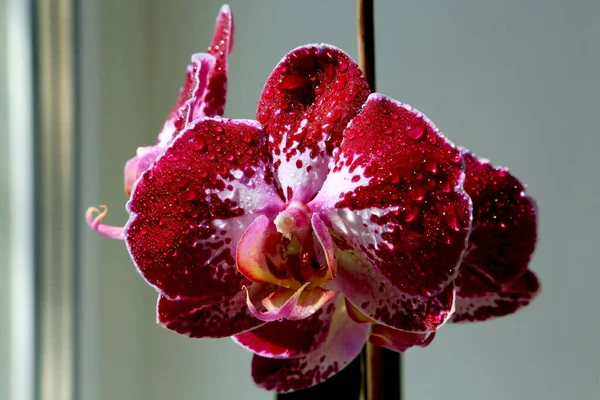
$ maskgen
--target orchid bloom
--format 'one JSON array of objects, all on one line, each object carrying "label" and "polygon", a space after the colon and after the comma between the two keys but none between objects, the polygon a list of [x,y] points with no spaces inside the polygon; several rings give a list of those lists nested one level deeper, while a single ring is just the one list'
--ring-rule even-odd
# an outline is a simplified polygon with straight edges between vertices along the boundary
[{"label": "orchid bloom", "polygon": [[131,216],[124,229],[101,225],[102,214],[89,223],[95,230],[110,237],[123,237],[139,273],[158,291],[158,323],[169,329],[192,338],[229,336],[255,354],[252,363],[253,378],[260,387],[283,392],[310,387],[335,374],[357,356],[366,341],[398,351],[429,344],[440,326],[449,321],[479,321],[512,313],[529,303],[540,288],[536,278],[527,268],[536,240],[536,207],[521,183],[507,171],[452,145],[423,113],[381,94],[371,93],[360,69],[347,54],[329,45],[307,45],[291,51],[275,68],[264,87],[257,110],[257,121],[219,118],[224,102],[224,88],[227,52],[231,49],[232,29],[228,8],[220,14],[211,54],[195,55],[183,90],[155,146],[143,150],[126,167],[126,184],[132,188],[127,210]]},{"label": "orchid bloom", "polygon": [[[213,38],[207,53],[192,54],[191,63],[187,68],[185,81],[179,92],[177,99],[162,129],[159,133],[157,143],[151,146],[139,147],[135,156],[125,163],[124,174],[124,186],[126,194],[130,195],[134,184],[144,171],[148,169],[159,155],[167,148],[169,143],[179,134],[186,125],[195,120],[206,116],[211,117],[223,115],[225,105],[227,86],[227,66],[228,56],[232,49],[234,38],[234,22],[229,6],[223,5],[217,17]],[[93,229],[102,235],[114,239],[124,239],[123,227],[119,227],[102,224],[103,219],[107,213],[106,205],[99,208],[91,207],[87,209],[86,216],[87,222]]]}]

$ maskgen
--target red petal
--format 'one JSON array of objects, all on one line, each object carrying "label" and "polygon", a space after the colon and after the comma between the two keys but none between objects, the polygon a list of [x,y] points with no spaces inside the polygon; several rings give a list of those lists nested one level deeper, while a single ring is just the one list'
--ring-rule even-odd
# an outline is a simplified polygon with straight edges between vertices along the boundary
[{"label": "red petal", "polygon": [[211,45],[208,49],[208,53],[212,55],[216,58],[216,62],[209,79],[205,99],[202,110],[203,114],[208,116],[223,115],[226,100],[227,84],[228,56],[233,47],[233,41],[234,25],[233,16],[228,5],[223,5],[217,18],[213,38]]},{"label": "red petal", "polygon": [[126,240],[132,257],[140,272],[150,284],[171,300],[182,298],[199,299],[229,297],[240,291],[243,284],[249,282],[235,269],[236,246],[243,232],[258,215],[265,214],[274,217],[284,206],[274,190],[269,184],[272,180],[269,170],[269,160],[263,131],[252,122],[240,120],[223,120],[219,118],[199,120],[176,138],[170,146],[140,178],[134,188],[128,207],[130,219],[126,227]]},{"label": "red petal", "polygon": [[404,352],[409,348],[415,346],[426,347],[431,343],[435,336],[435,332],[418,333],[406,332],[389,328],[381,325],[375,325],[372,329],[371,334],[369,338],[369,342],[396,352]]},{"label": "red petal", "polygon": [[240,291],[237,295],[229,300],[207,306],[203,301],[185,300],[169,300],[163,296],[159,296],[157,310],[158,314],[157,319],[159,324],[168,329],[193,338],[202,338],[206,337],[215,338],[227,337],[256,328],[265,323],[257,319],[251,314],[246,306],[245,293]]},{"label": "red petal", "polygon": [[298,48],[288,53],[276,67],[267,81],[262,93],[257,112],[257,118],[269,135],[269,146],[273,153],[276,176],[287,200],[309,201],[320,188],[328,173],[328,164],[333,151],[340,143],[345,126],[358,112],[369,94],[368,85],[356,63],[347,54],[336,48],[325,45],[311,45]]},{"label": "red petal", "polygon": [[336,282],[347,299],[363,314],[375,322],[405,331],[418,332],[434,331],[450,318],[454,310],[455,291],[453,283],[446,287],[440,294],[425,301],[415,296],[410,296],[395,288],[367,263],[363,261],[362,263],[354,257],[348,257],[348,255],[340,255],[340,264]]},{"label": "red petal", "polygon": [[334,306],[331,302],[327,307],[322,308],[314,314],[306,319],[294,321],[286,320],[279,322],[270,322],[257,329],[234,336],[234,340],[242,346],[260,356],[270,358],[293,358],[302,356],[307,354],[321,344],[327,335],[331,322]]},{"label": "red petal", "polygon": [[187,67],[186,72],[186,79],[179,93],[177,100],[162,129],[158,136],[159,146],[164,147],[184,128],[186,123],[205,115],[212,116],[216,114],[206,114],[204,110],[204,103],[206,99],[207,86],[209,82],[209,75],[215,67],[215,57],[209,54],[203,53],[193,54],[191,59],[192,64]]},{"label": "red petal", "polygon": [[337,232],[348,238],[385,277],[398,289],[407,294],[427,299],[442,292],[456,276],[459,262],[465,250],[471,217],[470,202],[462,187],[464,177],[460,153],[424,115],[410,107],[379,94],[369,96],[364,108],[344,132],[344,139],[334,161],[334,166],[321,190],[309,206],[312,211],[327,216]]},{"label": "red petal", "polygon": [[268,390],[274,390],[278,392],[285,392],[303,389],[317,384],[327,379],[348,365],[360,352],[368,336],[370,324],[358,324],[351,319],[346,312],[343,298],[339,298],[336,304],[332,322],[327,336],[320,346],[306,356],[292,359],[278,359],[266,358],[255,355],[252,362],[252,376],[257,385]]},{"label": "red petal", "polygon": [[473,225],[468,249],[462,262],[488,276],[491,281],[502,284],[511,282],[526,271],[536,243],[536,208],[533,199],[526,195],[524,185],[520,182],[503,167],[494,167],[486,160],[482,160],[467,151],[463,151],[466,167],[465,189],[473,201]]},{"label": "red petal", "polygon": [[467,322],[482,321],[511,314],[528,305],[540,291],[540,286],[537,278],[534,273],[528,270],[513,282],[502,286],[492,283],[483,275],[467,266],[463,266],[456,281],[457,291],[456,310],[450,321],[455,322]]}]

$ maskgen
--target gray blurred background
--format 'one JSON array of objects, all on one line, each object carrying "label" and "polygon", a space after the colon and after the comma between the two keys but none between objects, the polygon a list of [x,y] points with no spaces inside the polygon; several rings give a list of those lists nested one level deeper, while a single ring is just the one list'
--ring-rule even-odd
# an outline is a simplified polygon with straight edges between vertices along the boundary
[{"label": "gray blurred background", "polygon": [[[599,119],[600,69],[600,2],[596,0],[495,1],[487,0],[428,0],[414,1],[376,0],[377,90],[425,112],[453,142],[508,168],[525,183],[539,206],[539,241],[531,266],[541,279],[543,291],[531,306],[512,316],[482,324],[444,326],[429,348],[409,350],[404,358],[404,380],[406,400],[600,399],[600,325],[598,312],[600,197],[597,156],[600,151]],[[120,225],[126,221],[123,166],[139,146],[152,144],[175,98],[191,53],[207,50],[220,0],[106,0],[81,2],[81,30],[82,189],[83,205],[108,204],[110,212],[106,222]],[[271,399],[273,395],[255,388],[249,376],[251,355],[229,340],[190,340],[155,325],[156,292],[144,283],[133,267],[123,243],[103,238],[84,227],[84,208],[80,209],[83,249],[79,324],[81,360],[78,370],[80,398],[93,400],[224,399]],[[273,67],[286,52],[301,44],[320,42],[333,44],[356,57],[355,3],[349,0],[293,1],[260,1],[230,0],[236,23],[235,46],[230,58],[229,91],[226,116],[253,119],[260,90]],[[0,350],[5,351],[11,344],[5,340]]]}]

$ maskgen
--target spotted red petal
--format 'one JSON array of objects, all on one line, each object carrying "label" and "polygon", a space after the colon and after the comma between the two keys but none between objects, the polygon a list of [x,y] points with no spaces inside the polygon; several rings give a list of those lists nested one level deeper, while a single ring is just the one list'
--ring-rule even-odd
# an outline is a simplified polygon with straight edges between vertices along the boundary
[{"label": "spotted red petal", "polygon": [[399,290],[412,296],[418,296],[425,300],[442,292],[456,276],[458,265],[465,250],[471,216],[470,201],[462,188],[464,176],[460,153],[424,115],[410,107],[379,94],[372,94],[358,116],[354,118],[344,133],[344,139],[334,161],[334,166],[318,195],[309,205],[311,210],[327,217],[339,235],[348,237],[357,250]]},{"label": "spotted red petal", "polygon": [[207,304],[203,301],[191,300],[169,300],[160,294],[157,309],[157,322],[165,328],[193,338],[202,338],[206,337],[215,338],[227,337],[254,329],[265,323],[257,319],[251,314],[246,306],[245,293],[241,291],[231,299],[213,304]]},{"label": "spotted red petal", "polygon": [[207,86],[209,82],[210,76],[215,67],[216,60],[212,55],[204,53],[193,54],[191,59],[192,63],[186,68],[186,78],[177,98],[176,102],[163,127],[158,137],[158,147],[165,147],[185,126],[189,122],[195,119],[206,115],[213,116],[216,114],[206,114],[204,110],[207,93]]},{"label": "spotted red petal", "polygon": [[509,284],[501,285],[492,282],[478,271],[462,265],[461,271],[456,281],[457,289],[456,311],[452,317],[451,322],[469,322],[482,321],[511,314],[528,305],[540,291],[540,286],[537,278],[534,273],[529,270]]},{"label": "spotted red petal", "polygon": [[333,302],[326,307],[323,307],[311,316],[305,319],[293,321],[289,320],[271,322],[251,331],[234,336],[233,339],[242,346],[260,356],[270,358],[293,358],[303,356],[309,353],[322,343],[326,337],[330,327],[334,308]]},{"label": "spotted red petal", "polygon": [[205,99],[202,105],[202,113],[208,116],[223,115],[226,99],[227,86],[228,56],[233,47],[234,37],[234,22],[232,13],[228,5],[223,5],[217,18],[212,42],[207,52],[216,58],[216,62],[214,68],[212,69],[206,90]]},{"label": "spotted red petal", "polygon": [[451,316],[454,310],[455,293],[453,284],[448,285],[440,294],[425,301],[416,296],[410,296],[397,289],[384,278],[367,262],[354,257],[348,251],[340,253],[337,284],[348,301],[370,320],[399,330],[414,332],[430,332],[434,331],[446,322]]},{"label": "spotted red petal", "polygon": [[360,352],[369,334],[370,324],[360,324],[353,321],[347,314],[345,308],[344,301],[341,297],[337,302],[330,329],[326,338],[319,347],[305,356],[291,359],[277,359],[267,358],[255,355],[252,361],[252,376],[257,385],[268,390],[273,390],[279,392],[288,392],[303,389],[317,384],[329,378],[347,366]]},{"label": "spotted red petal", "polygon": [[248,282],[235,267],[236,245],[245,229],[259,215],[273,216],[284,207],[271,184],[273,180],[269,170],[269,156],[266,150],[266,136],[259,125],[251,121],[223,119],[219,118],[197,120],[175,139],[170,146],[140,178],[134,188],[128,207],[130,219],[126,227],[126,240],[132,257],[140,272],[148,282],[169,299],[198,299],[231,297],[240,291],[243,284]]},{"label": "spotted red petal", "polygon": [[269,135],[269,146],[274,156],[275,175],[287,200],[309,201],[320,188],[328,173],[328,166],[333,150],[341,143],[343,129],[358,112],[369,94],[368,85],[360,69],[349,56],[337,48],[327,45],[307,45],[296,49],[287,54],[276,67],[267,81],[262,93],[257,112],[257,118]]},{"label": "spotted red petal", "polygon": [[501,284],[508,284],[525,272],[535,248],[537,232],[536,221],[536,207],[534,201],[525,192],[524,185],[504,168],[492,166],[487,160],[482,160],[464,149],[463,154],[466,165],[465,189],[473,201],[473,225],[467,252],[462,263],[478,270],[492,281]]},{"label": "spotted red petal", "polygon": [[435,332],[416,333],[412,332],[405,332],[400,330],[396,330],[382,325],[375,325],[372,329],[371,334],[369,337],[369,342],[396,352],[403,352],[414,346],[425,347],[431,343],[435,336]]}]

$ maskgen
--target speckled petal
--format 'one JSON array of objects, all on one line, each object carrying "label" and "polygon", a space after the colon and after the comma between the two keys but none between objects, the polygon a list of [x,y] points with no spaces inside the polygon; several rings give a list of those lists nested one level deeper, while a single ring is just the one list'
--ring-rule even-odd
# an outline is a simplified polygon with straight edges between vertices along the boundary
[{"label": "speckled petal", "polygon": [[338,275],[336,283],[348,300],[363,314],[371,320],[395,329],[414,332],[430,332],[434,331],[446,322],[451,316],[454,310],[455,293],[453,283],[449,284],[440,294],[425,301],[416,296],[410,296],[397,289],[384,278],[366,261],[361,261],[347,252],[340,252]]},{"label": "speckled petal", "polygon": [[332,299],[335,297],[335,292],[318,287],[309,287],[310,283],[309,281],[296,290],[280,288],[272,292],[267,297],[261,297],[253,296],[249,291],[247,297],[247,305],[250,311],[256,318],[269,322],[285,319],[294,320],[301,320],[309,317],[319,310]]},{"label": "speckled petal", "polygon": [[198,120],[178,136],[169,147],[141,177],[134,187],[128,207],[130,218],[126,228],[126,240],[132,257],[142,276],[162,294],[171,300],[186,299],[226,298],[235,295],[247,281],[236,269],[236,246],[243,232],[258,215],[273,216],[284,207],[274,188],[270,185],[273,181],[269,168],[269,158],[266,148],[266,138],[260,126],[251,121],[218,118]]},{"label": "speckled petal", "polygon": [[534,273],[528,270],[514,281],[508,284],[500,285],[490,282],[487,277],[483,275],[478,271],[462,265],[461,272],[456,281],[457,291],[456,310],[450,321],[455,322],[471,322],[482,321],[511,314],[528,305],[540,291],[540,286],[537,278]]},{"label": "speckled petal", "polygon": [[333,150],[339,146],[345,126],[358,112],[369,94],[368,85],[356,63],[346,54],[337,48],[327,45],[306,45],[289,52],[276,67],[267,81],[262,93],[257,112],[257,118],[269,135],[269,146],[274,156],[275,176],[279,183],[287,200],[309,201],[320,188],[328,173],[328,166]]},{"label": "speckled petal", "polygon": [[349,238],[354,246],[395,287],[405,293],[425,300],[442,292],[456,276],[459,263],[465,250],[470,226],[471,211],[469,198],[462,189],[464,177],[461,154],[424,115],[410,107],[379,94],[372,94],[361,112],[346,128],[340,150],[336,155],[333,168],[318,195],[309,204],[309,208],[328,220],[339,234]]},{"label": "speckled petal", "polygon": [[234,39],[234,22],[232,13],[228,5],[223,5],[217,18],[212,42],[208,49],[208,53],[214,56],[216,60],[215,65],[211,72],[206,90],[205,98],[200,111],[205,115],[210,116],[223,115],[226,101],[227,85],[228,57],[233,47]]},{"label": "speckled petal", "polygon": [[317,384],[331,377],[349,364],[360,352],[369,334],[370,324],[358,324],[351,319],[346,312],[343,298],[339,298],[336,304],[332,322],[327,336],[321,345],[304,357],[289,359],[277,359],[267,358],[255,355],[252,362],[252,375],[256,384],[265,389],[280,392],[288,392],[303,389]]},{"label": "speckled petal", "polygon": [[158,146],[164,148],[185,126],[189,122],[197,118],[205,116],[214,116],[214,114],[205,114],[203,105],[205,101],[206,93],[210,75],[212,70],[214,70],[216,61],[212,55],[204,53],[198,53],[191,56],[191,63],[186,70],[186,78],[184,84],[180,90],[177,100],[171,112],[167,118],[158,137]]},{"label": "speckled petal", "polygon": [[231,299],[213,304],[206,304],[202,301],[192,300],[169,300],[160,294],[157,309],[157,322],[162,326],[168,329],[193,338],[216,338],[227,337],[254,329],[265,323],[257,319],[251,314],[246,306],[245,292],[241,291]]},{"label": "speckled petal", "polygon": [[435,336],[435,332],[416,333],[412,332],[405,332],[400,330],[396,330],[382,325],[374,325],[370,333],[369,342],[396,352],[404,352],[409,348],[414,346],[425,347],[429,345]]},{"label": "speckled petal", "polygon": [[293,321],[289,320],[271,322],[251,331],[240,334],[233,337],[234,341],[249,350],[260,356],[270,358],[294,358],[306,355],[312,351],[323,342],[327,335],[331,323],[334,307],[334,303],[329,303],[327,307],[323,307],[311,316],[305,319]]},{"label": "speckled petal", "polygon": [[473,225],[468,248],[463,263],[489,277],[490,280],[499,284],[508,284],[526,271],[532,254],[535,248],[537,232],[536,221],[536,207],[533,199],[526,195],[524,185],[504,168],[491,165],[489,161],[480,159],[463,149],[463,155],[466,165],[465,190],[473,201]]}]

